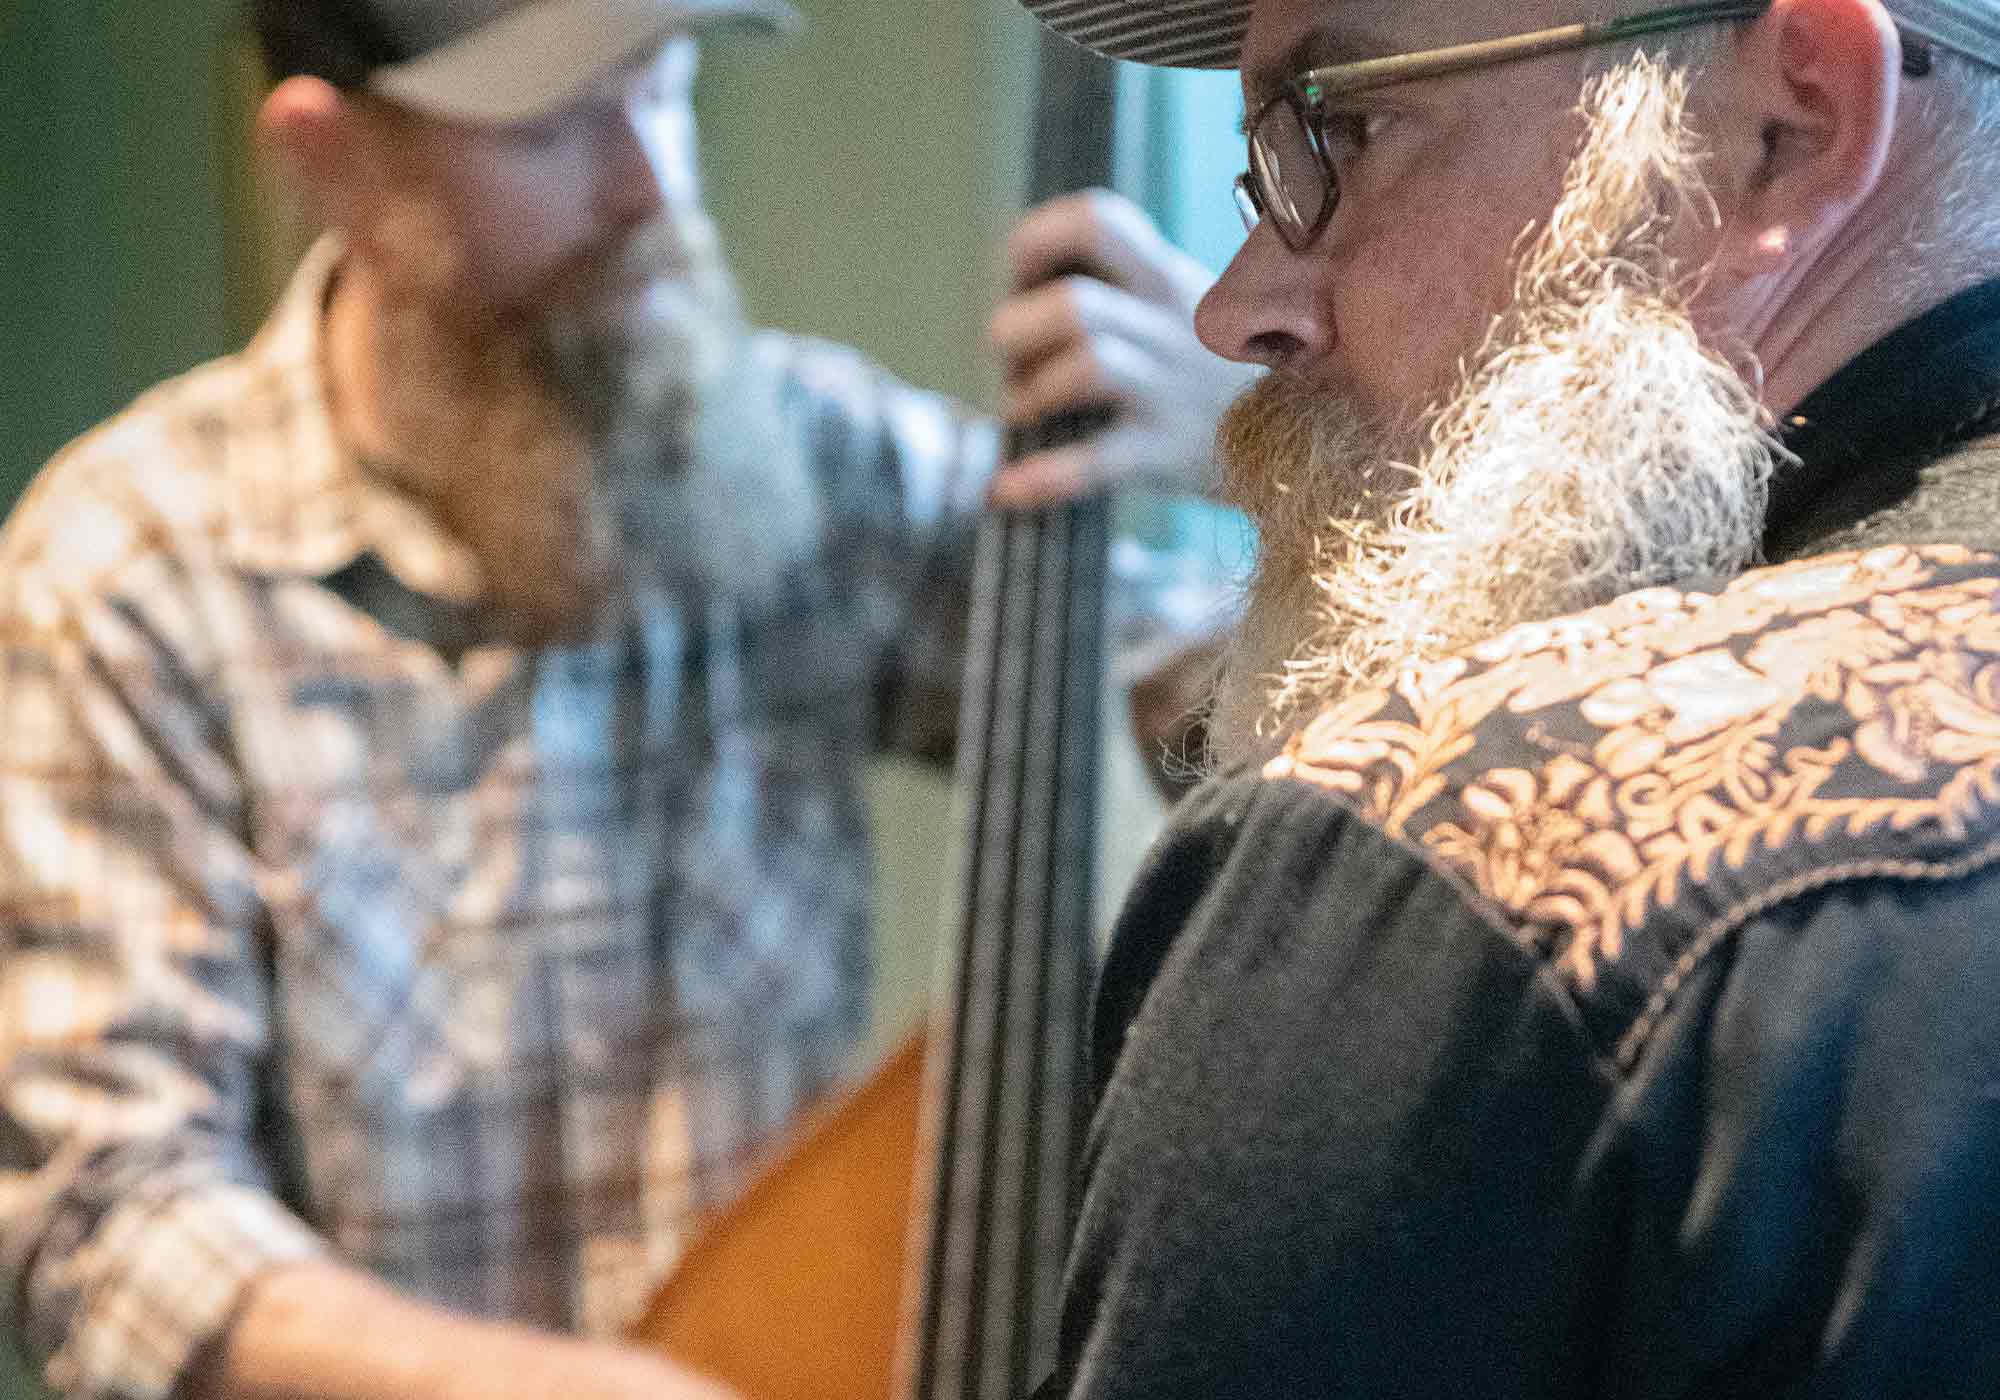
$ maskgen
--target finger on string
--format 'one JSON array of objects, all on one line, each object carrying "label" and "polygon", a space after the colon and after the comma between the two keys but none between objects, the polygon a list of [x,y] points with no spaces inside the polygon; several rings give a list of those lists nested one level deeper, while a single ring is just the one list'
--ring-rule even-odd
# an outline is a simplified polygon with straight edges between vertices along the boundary
[{"label": "finger on string", "polygon": [[1093,439],[1094,459],[1090,465],[1093,481],[1101,487],[1141,486],[1183,494],[1204,496],[1212,494],[1216,475],[1211,441],[1195,434],[1155,431],[1136,421],[1124,420]]},{"label": "finger on string", "polygon": [[1002,300],[988,321],[988,338],[1010,373],[1017,373],[1089,334],[1095,296],[1094,285],[1083,279],[1066,279],[1012,295]]},{"label": "finger on string", "polygon": [[1059,413],[1098,407],[1116,408],[1123,400],[1123,391],[1109,364],[1111,345],[1080,343],[1041,362],[1031,373],[1011,381],[1003,394],[1002,419],[1013,424],[1031,424]]},{"label": "finger on string", "polygon": [[997,471],[988,488],[988,503],[1000,509],[1032,509],[1060,504],[1084,494],[1095,482],[1095,446],[1088,441],[1043,449],[1006,464]]},{"label": "finger on string", "polygon": [[989,319],[988,337],[1008,374],[1017,376],[1031,370],[1037,362],[1076,344],[1129,344],[1156,353],[1177,350],[1194,339],[1192,327],[1181,317],[1127,292],[1088,279],[1070,278],[1006,298]]},{"label": "finger on string", "polygon": [[1169,250],[1147,216],[1133,203],[1107,190],[1095,189],[1058,197],[1029,212],[1016,227],[1008,242],[1009,273],[1016,288],[1031,287],[1078,267],[1100,280],[1155,298],[1167,296],[1173,290],[1157,266]]}]

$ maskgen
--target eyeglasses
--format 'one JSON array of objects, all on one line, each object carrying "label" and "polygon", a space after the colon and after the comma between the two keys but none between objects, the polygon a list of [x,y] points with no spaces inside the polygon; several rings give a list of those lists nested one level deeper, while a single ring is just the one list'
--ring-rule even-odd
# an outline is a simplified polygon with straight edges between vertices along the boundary
[{"label": "eyeglasses", "polygon": [[1331,101],[1346,94],[1645,37],[1716,22],[1756,18],[1769,8],[1770,0],[1709,0],[1607,20],[1574,24],[1506,37],[1311,69],[1295,77],[1246,124],[1250,168],[1235,180],[1235,200],[1248,230],[1269,217],[1285,243],[1295,254],[1309,248],[1331,217],[1341,197],[1336,162],[1345,134],[1332,131]]}]

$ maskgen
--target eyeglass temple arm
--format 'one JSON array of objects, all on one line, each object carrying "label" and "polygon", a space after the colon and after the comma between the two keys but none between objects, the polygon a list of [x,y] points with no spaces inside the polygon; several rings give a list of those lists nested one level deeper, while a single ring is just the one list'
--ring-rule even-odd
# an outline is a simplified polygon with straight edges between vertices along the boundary
[{"label": "eyeglass temple arm", "polygon": [[1408,54],[1336,65],[1306,74],[1299,85],[1313,102],[1344,93],[1391,85],[1421,77],[1435,77],[1470,68],[1484,67],[1670,32],[1704,23],[1756,18],[1769,9],[1770,0],[1712,0],[1618,18],[1572,24],[1524,34]]}]

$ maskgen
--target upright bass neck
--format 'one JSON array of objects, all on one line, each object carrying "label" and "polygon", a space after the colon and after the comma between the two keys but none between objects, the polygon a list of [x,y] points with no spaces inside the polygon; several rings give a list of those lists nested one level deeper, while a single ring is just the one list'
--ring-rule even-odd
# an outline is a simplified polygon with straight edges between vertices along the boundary
[{"label": "upright bass neck", "polygon": [[[890,1058],[861,1090],[823,1112],[686,1253],[630,1334],[760,1400],[1019,1400],[1053,1361],[1057,1284],[1068,1231],[1070,1173],[1082,1130],[1082,1033],[1092,954],[1098,727],[1107,513],[1101,501],[987,519],[978,543],[956,786],[955,894],[943,933],[949,971],[931,1028]],[[1108,179],[1112,69],[1051,34],[1043,38],[1032,195],[1038,200]],[[1013,454],[1090,428],[1075,418],[1009,444]]]},{"label": "upright bass neck", "polygon": [[[993,515],[981,526],[959,743],[957,898],[944,945],[955,957],[931,1042],[927,1224],[897,1400],[999,1400],[1026,1395],[1053,1361],[1059,1278],[1069,1223],[1072,1168],[1083,1125],[1082,1046],[1092,953],[1107,507],[1091,500],[1042,511]],[[1034,203],[1109,179],[1113,69],[1066,41],[1044,34],[1030,194]],[[1038,426],[1009,443],[1010,456],[1073,438],[1097,425],[1080,415]]]}]

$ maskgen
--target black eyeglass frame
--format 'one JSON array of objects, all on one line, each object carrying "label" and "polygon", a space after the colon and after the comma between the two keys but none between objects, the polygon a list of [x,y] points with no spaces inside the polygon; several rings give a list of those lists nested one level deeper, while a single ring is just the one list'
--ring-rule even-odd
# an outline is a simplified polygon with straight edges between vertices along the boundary
[{"label": "black eyeglass frame", "polygon": [[[1303,253],[1329,222],[1340,198],[1339,181],[1317,119],[1329,100],[1352,93],[1652,36],[1705,24],[1758,18],[1770,8],[1771,0],[1705,0],[1606,20],[1577,23],[1510,36],[1314,68],[1293,77],[1245,124],[1249,168],[1234,181],[1234,196],[1247,227],[1268,218],[1292,253]],[[1260,135],[1268,118],[1281,106],[1289,106],[1319,167],[1325,188],[1317,214],[1304,223],[1277,210],[1291,201],[1273,199],[1278,156],[1267,140],[1260,151]],[[1928,46],[1905,43],[1904,71],[1917,76],[1930,70]]]}]

